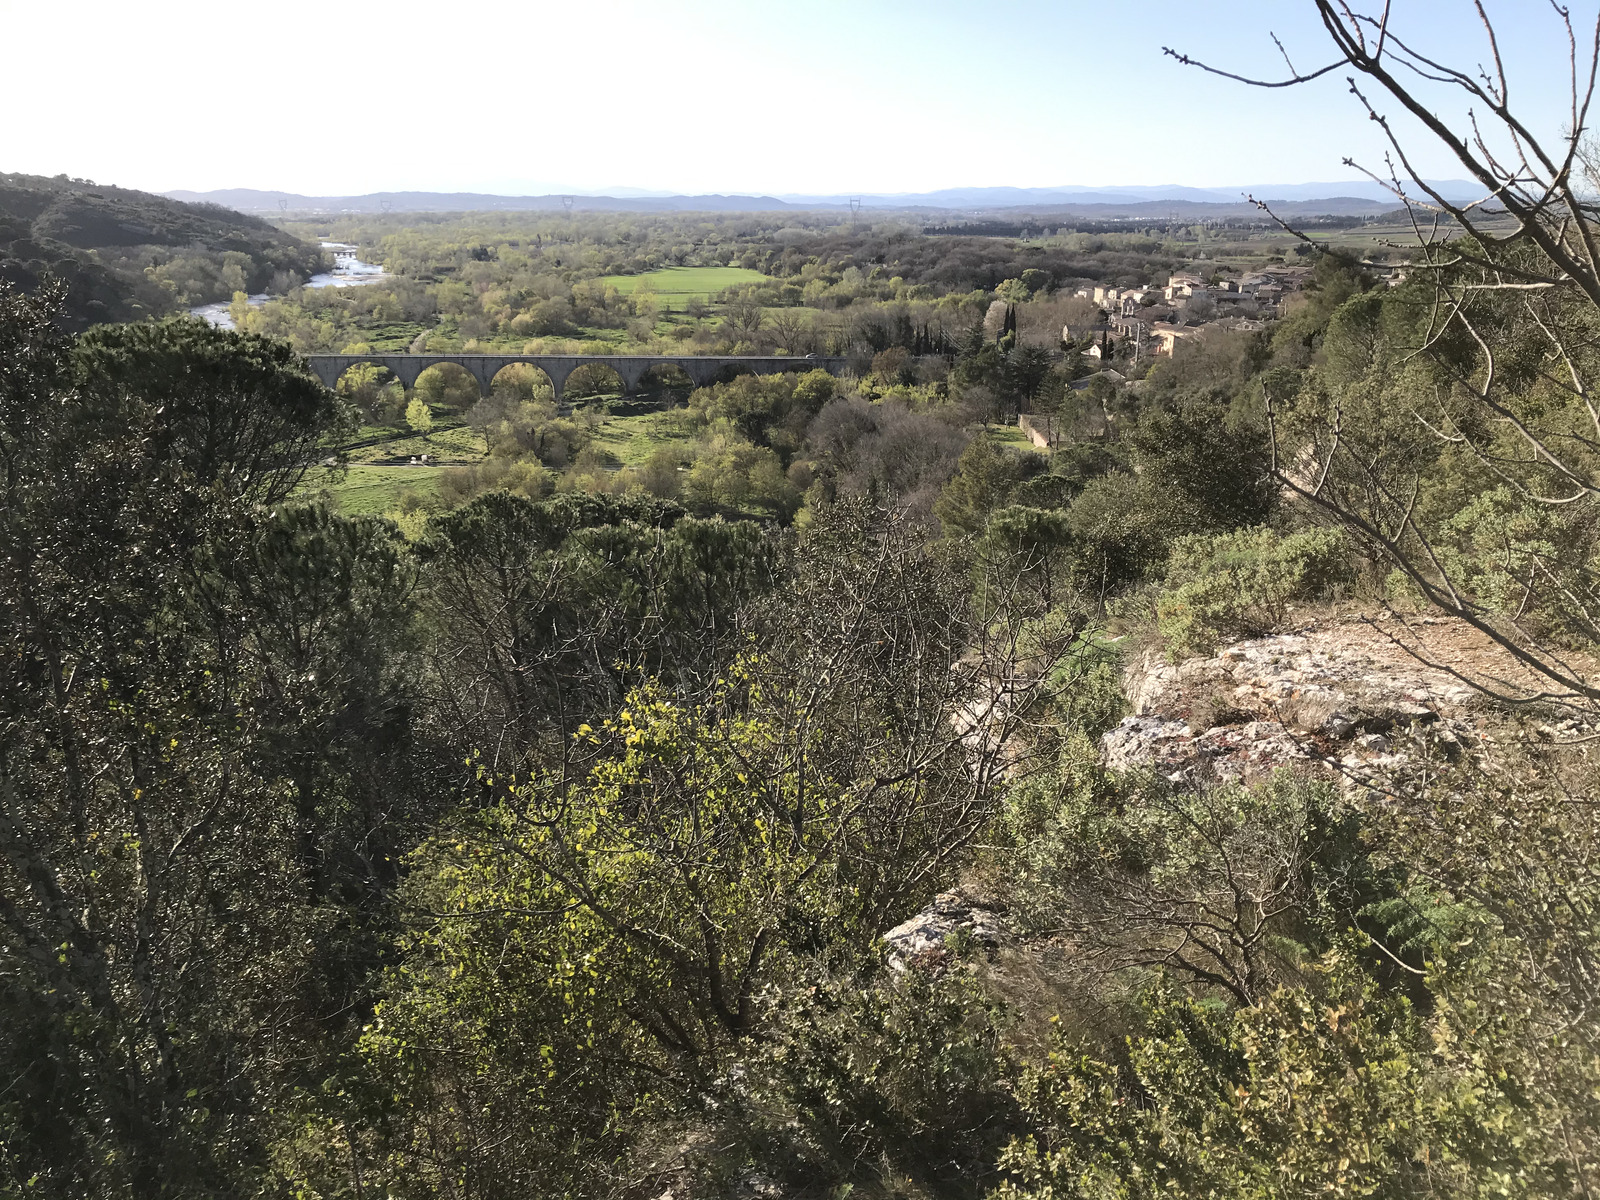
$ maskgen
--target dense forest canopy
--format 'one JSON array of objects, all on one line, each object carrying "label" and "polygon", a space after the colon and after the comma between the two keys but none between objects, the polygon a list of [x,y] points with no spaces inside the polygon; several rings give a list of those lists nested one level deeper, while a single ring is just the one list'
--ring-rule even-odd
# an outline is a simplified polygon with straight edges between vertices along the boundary
[{"label": "dense forest canopy", "polygon": [[[731,1198],[1571,1197],[1600,1187],[1595,736],[1600,735],[1600,414],[1593,401],[1600,294],[1595,155],[1576,106],[1568,140],[1502,167],[1477,142],[1447,143],[1500,206],[1487,214],[1410,184],[1442,217],[1397,266],[1369,240],[1068,232],[1017,240],[762,215],[363,217],[284,234],[86,184],[14,187],[19,244],[91,274],[0,282],[0,1190],[25,1197]],[[347,346],[805,348],[810,335],[843,351],[851,369],[657,383],[629,396],[592,374],[556,395],[532,365],[510,366],[488,386],[437,367],[406,388],[366,363],[326,389],[301,355]],[[349,240],[388,268],[383,282],[235,304],[236,330],[187,319],[84,322],[116,236],[202,258]],[[1341,64],[1393,104],[1423,111],[1404,66],[1439,71],[1367,15],[1317,0]],[[1504,120],[1504,80],[1449,77]],[[1158,307],[1171,345],[1159,355],[1127,324]]]}]

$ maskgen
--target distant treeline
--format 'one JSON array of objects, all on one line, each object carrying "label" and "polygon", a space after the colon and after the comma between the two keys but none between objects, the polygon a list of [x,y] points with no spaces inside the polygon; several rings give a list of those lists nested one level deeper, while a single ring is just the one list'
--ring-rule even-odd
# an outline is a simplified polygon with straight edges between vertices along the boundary
[{"label": "distant treeline", "polygon": [[[1235,231],[1241,233],[1275,231],[1279,227],[1268,218],[1233,217],[1222,219],[1197,219],[1187,213],[1176,217],[1165,216],[1115,220],[1090,220],[1066,216],[1038,216],[1022,220],[977,219],[926,225],[922,233],[932,236],[968,236],[1038,238],[1072,233],[1105,234],[1109,233],[1159,235],[1170,226],[1185,227],[1201,223],[1206,229]],[[1297,218],[1296,225],[1326,229],[1358,228],[1374,218],[1358,215],[1325,215]]]}]

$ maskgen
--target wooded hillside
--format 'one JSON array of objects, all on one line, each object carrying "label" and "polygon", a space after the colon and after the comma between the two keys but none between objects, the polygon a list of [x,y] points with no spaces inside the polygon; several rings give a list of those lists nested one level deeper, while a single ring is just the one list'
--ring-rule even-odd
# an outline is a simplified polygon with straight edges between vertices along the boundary
[{"label": "wooded hillside", "polygon": [[229,299],[235,291],[285,290],[323,268],[320,249],[257,218],[212,205],[185,204],[143,191],[97,185],[88,180],[0,173],[0,277],[30,290],[52,275],[68,284],[65,318],[75,326],[163,315],[191,305]]}]

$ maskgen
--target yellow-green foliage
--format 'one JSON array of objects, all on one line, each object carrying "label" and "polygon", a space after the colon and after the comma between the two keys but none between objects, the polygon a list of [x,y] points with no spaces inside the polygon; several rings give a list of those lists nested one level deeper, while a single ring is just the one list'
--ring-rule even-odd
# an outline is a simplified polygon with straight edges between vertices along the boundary
[{"label": "yellow-green foliage", "polygon": [[1065,1040],[1024,1078],[1022,1104],[1050,1136],[1018,1138],[1001,1158],[1012,1179],[996,1193],[997,1200],[1081,1197],[1111,1200],[1176,1196],[1218,1196],[1249,1200],[1308,1195],[1351,1196],[1438,1194],[1412,1188],[1426,1178],[1429,1155],[1441,1157],[1437,1139],[1447,1096],[1418,1094],[1426,1077],[1427,1057],[1418,1051],[1409,1005],[1397,997],[1385,998],[1333,957],[1323,968],[1333,983],[1326,998],[1286,989],[1259,1007],[1227,1012],[1161,987],[1147,1000],[1148,1031],[1130,1040],[1122,1068],[1084,1056]]},{"label": "yellow-green foliage", "polygon": [[800,505],[800,492],[788,480],[776,455],[770,448],[754,446],[734,433],[718,433],[705,440],[697,449],[695,459],[682,484],[683,497],[694,508],[707,511],[755,507],[788,519]]},{"label": "yellow-green foliage", "polygon": [[[1488,610],[1510,616],[1574,645],[1593,644],[1594,625],[1571,599],[1590,595],[1595,532],[1592,517],[1571,507],[1538,504],[1503,486],[1480,492],[1442,522],[1435,548],[1436,559],[1460,591]],[[1407,578],[1404,592],[1415,592],[1415,585]]]},{"label": "yellow-green foliage", "polygon": [[413,400],[407,405],[406,416],[407,424],[414,433],[425,434],[432,430],[433,422],[432,415],[428,405],[424,400],[418,398]]},{"label": "yellow-green foliage", "polygon": [[1158,625],[1173,656],[1208,653],[1222,638],[1263,634],[1283,620],[1289,603],[1317,596],[1347,574],[1345,541],[1337,531],[1314,529],[1283,536],[1266,526],[1213,535],[1194,535],[1174,542],[1165,581],[1157,602]]},{"label": "yellow-green foliage", "polygon": [[[626,696],[614,717],[575,734],[567,776],[501,777],[478,771],[485,792],[502,799],[463,818],[416,853],[408,895],[415,911],[450,915],[419,929],[361,1046],[368,1061],[405,1105],[423,1109],[448,1104],[465,1127],[555,1138],[601,1138],[591,1116],[611,1095],[625,1109],[664,1072],[684,1070],[751,1032],[761,983],[792,937],[832,927],[859,893],[847,876],[862,806],[848,783],[833,779],[784,716],[794,698],[767,694],[755,663],[741,662],[701,704],[684,704],[659,683],[647,682]],[[477,1114],[448,1099],[479,1079],[498,1081]]]}]

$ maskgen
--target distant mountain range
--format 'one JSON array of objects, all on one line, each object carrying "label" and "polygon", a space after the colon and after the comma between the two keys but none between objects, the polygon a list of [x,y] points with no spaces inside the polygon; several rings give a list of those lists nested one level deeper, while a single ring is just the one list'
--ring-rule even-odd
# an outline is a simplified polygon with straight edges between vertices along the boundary
[{"label": "distant mountain range", "polygon": [[537,211],[560,211],[568,207],[584,211],[670,212],[675,211],[764,211],[806,207],[768,196],[564,196],[560,195],[510,196],[484,193],[384,192],[356,196],[314,197],[282,192],[247,189],[226,189],[207,192],[173,191],[165,194],[174,200],[217,204],[243,212],[356,213],[400,212]]},{"label": "distant mountain range", "polygon": [[[848,209],[853,202],[874,210],[919,210],[963,214],[1008,211],[1055,211],[1103,217],[1158,217],[1175,210],[1182,216],[1223,216],[1249,212],[1246,195],[1277,204],[1298,215],[1359,215],[1397,208],[1396,198],[1375,183],[1360,180],[1328,183],[1275,184],[1235,188],[1197,188],[1180,185],[1092,187],[1072,185],[1044,188],[987,187],[946,189],[919,193],[848,195],[681,195],[641,193],[637,189],[617,188],[618,195],[502,195],[486,193],[384,192],[355,196],[315,196],[251,189],[226,189],[206,192],[174,191],[165,194],[175,200],[213,203],[244,212],[338,213],[512,211],[715,212]],[[1433,184],[1451,200],[1477,199],[1481,191],[1467,181],[1438,181]]]},{"label": "distant mountain range", "polygon": [[[1263,201],[1307,203],[1364,200],[1392,209],[1398,203],[1390,192],[1369,180],[1335,182],[1261,185],[1223,188],[1199,188],[1182,185],[1092,187],[1077,185],[1037,188],[996,187],[956,188],[920,193],[869,195],[858,197],[863,206],[881,207],[1000,208],[1070,205],[1116,205],[1174,202],[1240,204],[1248,195]],[[1483,191],[1468,181],[1431,181],[1448,199],[1465,201],[1477,198]],[[778,198],[795,205],[848,204],[849,196],[781,194]]]}]

